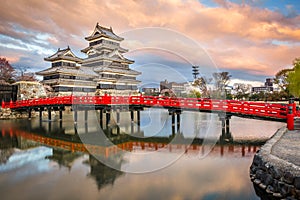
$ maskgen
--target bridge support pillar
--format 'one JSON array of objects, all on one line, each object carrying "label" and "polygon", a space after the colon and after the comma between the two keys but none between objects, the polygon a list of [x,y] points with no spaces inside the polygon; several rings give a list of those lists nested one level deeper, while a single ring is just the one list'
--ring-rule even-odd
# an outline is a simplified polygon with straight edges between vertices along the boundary
[{"label": "bridge support pillar", "polygon": [[39,120],[42,121],[42,113],[43,111],[41,107],[39,110]]},{"label": "bridge support pillar", "polygon": [[78,135],[77,126],[74,122],[74,131],[75,135]]},{"label": "bridge support pillar", "polygon": [[88,121],[85,121],[85,133],[88,133]]},{"label": "bridge support pillar", "polygon": [[232,141],[233,138],[232,137],[230,130],[230,121],[231,115],[229,115],[225,113],[219,113],[219,118],[221,122],[222,131],[222,135],[220,137],[220,142],[223,143],[225,141]]},{"label": "bridge support pillar", "polygon": [[172,135],[175,135],[176,134],[176,130],[177,128],[177,133],[181,132],[180,131],[180,118],[181,110],[171,109],[169,109],[169,115],[171,115],[171,121],[172,131]]},{"label": "bridge support pillar", "polygon": [[120,133],[120,127],[118,126],[116,127],[117,135],[121,134]]},{"label": "bridge support pillar", "polygon": [[[52,129],[52,122],[50,120],[48,123],[48,132],[51,133]],[[51,112],[51,111],[50,110],[50,112]]]},{"label": "bridge support pillar", "polygon": [[74,114],[74,123],[77,123],[78,119],[78,112],[76,108],[75,107]]},{"label": "bridge support pillar", "polygon": [[134,134],[134,123],[131,123],[130,127],[131,125],[130,129],[131,127],[131,134]]},{"label": "bridge support pillar", "polygon": [[137,134],[140,135],[141,130],[140,121],[141,123],[141,118],[140,114],[141,110],[138,109],[137,112]]},{"label": "bridge support pillar", "polygon": [[172,135],[175,135],[175,112],[173,112],[171,113],[172,125]]},{"label": "bridge support pillar", "polygon": [[120,109],[116,109],[116,124],[117,122],[116,131],[117,135],[121,134],[120,133]]},{"label": "bridge support pillar", "polygon": [[52,118],[51,113],[51,107],[48,107],[48,119],[50,122]]},{"label": "bridge support pillar", "polygon": [[225,135],[225,130],[226,126],[225,119],[222,118],[221,120],[222,128],[222,134],[224,132]]},{"label": "bridge support pillar", "polygon": [[59,117],[60,121],[62,121],[63,115],[63,111],[61,107],[59,110]]},{"label": "bridge support pillar", "polygon": [[137,123],[139,127],[140,125],[140,110],[137,110]]},{"label": "bridge support pillar", "polygon": [[119,126],[120,124],[120,111],[121,110],[117,109],[116,114],[117,125]]},{"label": "bridge support pillar", "polygon": [[226,116],[226,120],[225,118],[226,124],[225,123],[226,126],[226,133],[227,135],[230,131],[230,117]]},{"label": "bridge support pillar", "polygon": [[109,110],[107,111],[106,112],[106,126],[107,128],[110,122],[111,114],[110,112],[112,111]]},{"label": "bridge support pillar", "polygon": [[177,113],[177,132],[180,132],[180,114],[182,113]]},{"label": "bridge support pillar", "polygon": [[135,122],[134,121],[134,111],[132,110],[130,111],[131,123]]},{"label": "bridge support pillar", "polygon": [[31,114],[32,110],[30,107],[28,110],[28,119],[30,120],[32,116],[32,112]]},{"label": "bridge support pillar", "polygon": [[88,110],[86,108],[84,111],[84,116],[85,124],[88,120]]},{"label": "bridge support pillar", "polygon": [[103,128],[103,109],[100,109],[99,111],[99,115],[100,127]]},{"label": "bridge support pillar", "polygon": [[42,128],[42,119],[40,119],[39,122],[39,128]]}]

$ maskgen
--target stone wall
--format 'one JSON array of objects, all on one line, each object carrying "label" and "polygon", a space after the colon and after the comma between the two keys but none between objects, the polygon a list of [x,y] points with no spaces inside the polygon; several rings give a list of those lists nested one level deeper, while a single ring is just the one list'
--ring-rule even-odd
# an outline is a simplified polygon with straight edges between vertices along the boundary
[{"label": "stone wall", "polygon": [[283,160],[272,154],[272,148],[275,143],[286,133],[287,129],[285,128],[280,128],[276,133],[255,155],[252,164],[250,168],[250,175],[251,179],[256,186],[265,192],[266,195],[268,196],[267,199],[300,199],[300,168],[292,163]]},{"label": "stone wall", "polygon": [[17,96],[18,100],[31,99],[35,98],[46,97],[47,95],[45,89],[42,84],[38,83],[40,82],[21,81],[14,84],[17,85],[18,85],[18,91]]},{"label": "stone wall", "polygon": [[[10,110],[9,108],[4,108],[6,109],[0,109],[0,120],[9,119],[15,119],[28,118],[28,113],[15,112]],[[34,111],[32,111],[32,117],[36,117],[37,115],[38,114]]]}]

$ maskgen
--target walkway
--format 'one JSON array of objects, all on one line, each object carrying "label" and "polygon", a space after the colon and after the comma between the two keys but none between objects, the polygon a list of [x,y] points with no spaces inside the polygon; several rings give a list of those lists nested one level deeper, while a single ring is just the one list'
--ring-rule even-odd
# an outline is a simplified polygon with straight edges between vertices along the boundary
[{"label": "walkway", "polygon": [[300,130],[296,130],[292,131],[288,131],[284,134],[282,136],[272,148],[271,154],[277,157],[300,167],[300,143],[299,145],[300,137]]},{"label": "walkway", "polygon": [[300,130],[289,131],[284,127],[277,131],[277,132],[265,145],[261,147],[260,151],[255,155],[253,162],[250,168],[250,176],[257,190],[262,190],[268,199],[279,198],[283,198],[300,199],[300,147],[299,143],[300,139]]}]

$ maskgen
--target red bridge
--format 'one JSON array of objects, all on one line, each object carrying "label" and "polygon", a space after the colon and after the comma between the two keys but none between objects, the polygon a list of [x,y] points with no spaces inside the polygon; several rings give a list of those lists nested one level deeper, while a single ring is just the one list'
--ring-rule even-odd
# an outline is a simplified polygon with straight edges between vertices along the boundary
[{"label": "red bridge", "polygon": [[103,96],[67,96],[46,98],[42,98],[27,100],[21,100],[14,102],[2,102],[2,108],[9,108],[17,111],[38,110],[51,107],[72,106],[83,108],[89,108],[102,109],[106,107],[114,107],[118,106],[127,107],[138,107],[142,108],[147,107],[153,107],[180,110],[192,110],[192,111],[225,113],[231,115],[269,120],[282,121],[294,121],[294,117],[300,117],[300,112],[296,107],[295,103],[285,104],[271,103],[229,100],[220,100],[200,98],[188,98],[145,96],[110,96],[107,95]]}]

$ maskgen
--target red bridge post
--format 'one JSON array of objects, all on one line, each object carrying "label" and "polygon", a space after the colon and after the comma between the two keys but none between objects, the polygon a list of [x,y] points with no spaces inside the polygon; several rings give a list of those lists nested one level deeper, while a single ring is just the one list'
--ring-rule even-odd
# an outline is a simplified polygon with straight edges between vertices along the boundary
[{"label": "red bridge post", "polygon": [[287,120],[287,126],[288,130],[294,130],[294,112],[295,106],[294,99],[291,98],[289,101],[288,107]]}]

